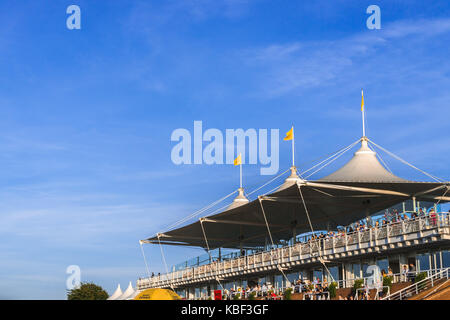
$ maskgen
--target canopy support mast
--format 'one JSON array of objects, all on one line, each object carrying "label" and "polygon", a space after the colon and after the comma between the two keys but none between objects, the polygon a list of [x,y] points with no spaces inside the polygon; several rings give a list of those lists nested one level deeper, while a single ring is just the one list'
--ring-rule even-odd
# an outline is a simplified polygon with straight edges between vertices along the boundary
[{"label": "canopy support mast", "polygon": [[361,88],[361,94],[362,98],[361,103],[362,122],[363,136],[364,137],[366,136],[365,131],[365,113],[364,102],[363,91]]},{"label": "canopy support mast", "polygon": [[295,141],[294,126],[292,126],[292,167],[295,167],[295,159],[294,154],[295,156],[295,149],[294,151],[295,145]]}]

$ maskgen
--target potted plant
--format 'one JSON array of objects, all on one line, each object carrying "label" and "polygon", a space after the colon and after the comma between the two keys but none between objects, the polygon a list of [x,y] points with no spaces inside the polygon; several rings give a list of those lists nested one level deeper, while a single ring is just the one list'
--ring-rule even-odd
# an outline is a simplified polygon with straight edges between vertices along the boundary
[{"label": "potted plant", "polygon": [[356,279],[353,286],[352,291],[352,295],[355,295],[357,290],[358,289],[363,288],[364,284],[364,279]]},{"label": "potted plant", "polygon": [[330,286],[329,284],[328,290],[330,295],[330,299],[334,298],[336,297],[337,283],[335,282],[331,282]]},{"label": "potted plant", "polygon": [[287,288],[284,292],[284,299],[287,300],[291,300],[292,297],[292,293],[293,289],[291,288]]},{"label": "potted plant", "polygon": [[383,277],[383,294],[386,294],[388,291],[388,289],[385,287],[389,287],[389,290],[390,292],[392,285],[393,277],[391,276],[385,276],[387,277]]}]

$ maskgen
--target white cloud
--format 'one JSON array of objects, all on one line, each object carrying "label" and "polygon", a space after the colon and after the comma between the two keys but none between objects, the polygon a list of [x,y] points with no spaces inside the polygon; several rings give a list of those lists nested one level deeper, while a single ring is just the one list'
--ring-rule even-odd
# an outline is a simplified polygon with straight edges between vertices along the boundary
[{"label": "white cloud", "polygon": [[[394,57],[403,51],[406,55],[418,47],[423,39],[450,32],[450,19],[442,19],[438,20],[401,21],[385,25],[382,30],[374,31],[366,30],[359,34],[336,40],[300,42],[281,44],[274,44],[260,48],[254,48],[243,50],[241,54],[248,66],[258,69],[262,73],[261,90],[257,92],[272,96],[278,96],[315,87],[330,85],[336,82],[344,82],[350,75],[354,75],[358,67],[360,68],[361,84],[381,77],[375,73],[377,59],[383,60],[389,67],[389,56],[386,52],[394,53]],[[397,62],[392,65],[392,74],[389,74],[391,81],[414,72],[416,67],[408,64],[402,65]],[[420,71],[426,71],[430,76],[432,71],[424,69]],[[434,76],[439,76],[439,70],[435,70]]]}]

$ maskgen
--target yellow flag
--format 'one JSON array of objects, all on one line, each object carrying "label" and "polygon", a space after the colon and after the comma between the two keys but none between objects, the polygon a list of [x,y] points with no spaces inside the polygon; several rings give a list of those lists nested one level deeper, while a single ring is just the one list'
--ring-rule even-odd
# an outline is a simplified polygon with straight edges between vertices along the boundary
[{"label": "yellow flag", "polygon": [[361,105],[361,111],[365,110],[364,109],[364,103],[363,90],[361,92],[362,96]]},{"label": "yellow flag", "polygon": [[234,160],[234,164],[235,166],[243,164],[242,163],[241,158],[241,154],[239,154],[239,156]]},{"label": "yellow flag", "polygon": [[286,137],[282,140],[288,141],[286,140],[292,140],[293,138],[293,128],[292,126],[291,130],[290,130],[286,133]]}]

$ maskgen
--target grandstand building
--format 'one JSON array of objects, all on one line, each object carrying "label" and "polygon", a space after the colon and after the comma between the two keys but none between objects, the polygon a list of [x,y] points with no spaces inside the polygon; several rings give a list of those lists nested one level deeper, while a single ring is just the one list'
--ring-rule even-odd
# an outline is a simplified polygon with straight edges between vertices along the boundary
[{"label": "grandstand building", "polygon": [[[161,233],[140,242],[159,245],[193,246],[203,248],[209,253],[204,257],[172,267],[166,274],[137,280],[137,289],[156,288],[172,288],[181,296],[187,299],[201,299],[211,297],[214,290],[228,290],[270,282],[276,290],[282,290],[295,284],[298,279],[336,282],[339,288],[351,287],[355,279],[371,277],[369,266],[377,265],[380,270],[391,270],[395,282],[406,281],[402,272],[405,266],[413,265],[417,272],[425,271],[430,272],[450,267],[450,222],[448,212],[443,212],[441,205],[450,201],[450,183],[422,171],[430,182],[409,181],[394,175],[377,155],[375,148],[391,153],[364,137],[315,166],[313,170],[325,165],[353,147],[359,145],[352,158],[338,170],[318,180],[307,180],[305,172],[299,173],[294,165],[290,169],[290,174],[281,186],[273,192],[259,196],[253,201],[248,200],[242,187],[238,189],[237,196],[228,208],[219,213],[203,217],[187,225]],[[415,169],[420,170],[393,154],[396,158]]]}]

